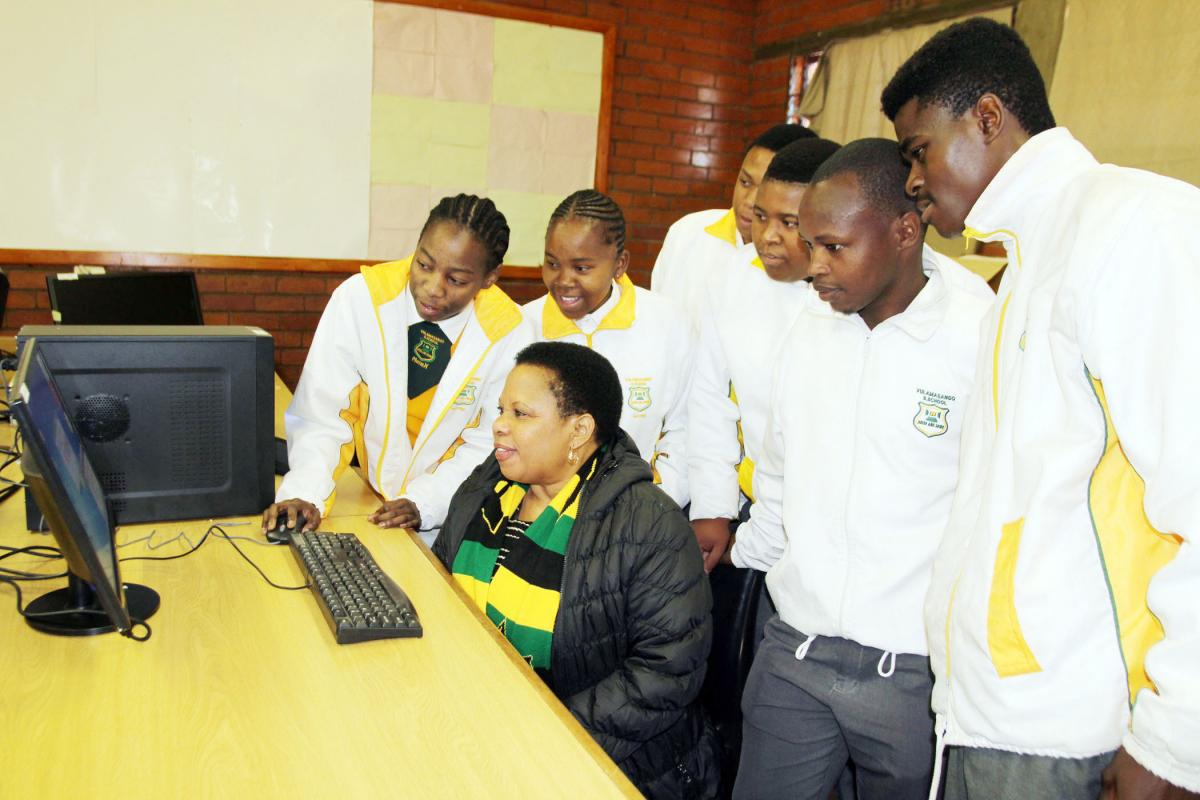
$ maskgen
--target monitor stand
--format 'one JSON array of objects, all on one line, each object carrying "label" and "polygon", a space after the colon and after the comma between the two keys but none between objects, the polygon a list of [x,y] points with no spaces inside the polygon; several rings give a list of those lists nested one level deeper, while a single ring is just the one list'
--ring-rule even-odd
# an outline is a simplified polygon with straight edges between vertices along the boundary
[{"label": "monitor stand", "polygon": [[[86,636],[112,632],[117,629],[100,604],[90,585],[73,573],[68,573],[68,586],[48,593],[30,601],[25,610],[29,614],[42,614],[53,612],[55,617],[24,617],[32,628],[50,634],[68,636]],[[143,585],[125,583],[123,587],[126,607],[131,619],[143,621],[150,617],[158,610],[160,599],[157,592]]]}]

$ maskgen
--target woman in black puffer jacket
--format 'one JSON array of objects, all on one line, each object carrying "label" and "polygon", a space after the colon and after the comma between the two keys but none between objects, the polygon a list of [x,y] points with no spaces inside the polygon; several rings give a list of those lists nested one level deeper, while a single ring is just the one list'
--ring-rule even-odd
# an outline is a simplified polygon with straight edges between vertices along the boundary
[{"label": "woman in black puffer jacket", "polygon": [[[697,702],[711,643],[711,597],[699,550],[683,513],[653,482],[651,470],[618,425],[622,401],[619,381],[608,360],[586,348],[564,343],[538,343],[521,352],[501,396],[501,413],[493,428],[497,449],[458,489],[433,551],[587,730],[648,798],[704,798],[716,795],[718,762],[716,735]],[[513,600],[513,588],[540,586],[536,599]],[[556,590],[557,607],[543,607]]]}]

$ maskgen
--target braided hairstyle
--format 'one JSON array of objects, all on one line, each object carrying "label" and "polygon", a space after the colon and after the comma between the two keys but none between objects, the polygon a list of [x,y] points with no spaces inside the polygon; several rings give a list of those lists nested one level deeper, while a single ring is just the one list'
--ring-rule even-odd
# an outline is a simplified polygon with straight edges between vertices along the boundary
[{"label": "braided hairstyle", "polygon": [[453,222],[472,233],[483,246],[488,255],[488,264],[484,273],[490,273],[500,266],[507,251],[510,237],[510,230],[505,217],[490,199],[461,193],[455,196],[442,198],[432,210],[420,233],[421,238],[434,223],[446,221]]},{"label": "braided hairstyle", "polygon": [[551,214],[547,232],[558,222],[574,219],[587,219],[600,226],[603,230],[605,243],[615,245],[618,256],[625,249],[626,231],[625,217],[617,203],[608,196],[593,189],[583,189],[575,192],[564,199]]}]

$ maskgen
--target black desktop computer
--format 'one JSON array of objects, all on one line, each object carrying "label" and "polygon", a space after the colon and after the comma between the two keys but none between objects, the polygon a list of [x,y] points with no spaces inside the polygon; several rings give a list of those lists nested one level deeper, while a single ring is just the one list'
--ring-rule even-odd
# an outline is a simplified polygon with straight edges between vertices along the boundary
[{"label": "black desktop computer", "polygon": [[11,408],[21,435],[23,452],[21,463],[29,493],[37,498],[68,566],[68,586],[33,599],[24,610],[27,622],[36,629],[53,634],[78,636],[117,631],[130,636],[132,627],[145,621],[159,608],[158,594],[145,586],[121,583],[111,512],[102,489],[36,340],[26,340],[13,386]]},{"label": "black desktop computer", "polygon": [[[112,508],[116,524],[257,514],[272,502],[274,490],[274,340],[259,328],[229,326],[24,326],[18,334],[18,351],[35,338]],[[27,492],[27,520],[30,530],[44,529],[45,516]]]},{"label": "black desktop computer", "polygon": [[52,318],[56,324],[71,325],[203,325],[202,312],[194,272],[164,272],[138,271],[99,274],[67,274],[47,276],[46,280]]}]

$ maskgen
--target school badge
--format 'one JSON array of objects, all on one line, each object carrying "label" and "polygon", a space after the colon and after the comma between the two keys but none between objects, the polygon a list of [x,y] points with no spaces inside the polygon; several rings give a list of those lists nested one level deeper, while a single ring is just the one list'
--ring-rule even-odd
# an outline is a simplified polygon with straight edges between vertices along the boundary
[{"label": "school badge", "polygon": [[649,384],[641,383],[630,383],[627,399],[627,403],[632,410],[639,412],[643,412],[651,407],[652,403]]},{"label": "school badge", "polygon": [[473,406],[476,401],[476,385],[473,381],[464,386],[456,397],[452,405],[457,408]]},{"label": "school badge", "polygon": [[422,366],[426,367],[434,361],[437,356],[439,341],[431,337],[426,333],[422,331],[422,340],[418,342],[413,351],[414,358]]},{"label": "school badge", "polygon": [[919,401],[917,413],[913,420],[914,427],[926,437],[933,437],[945,434],[948,429],[947,420],[949,409],[937,404]]}]

